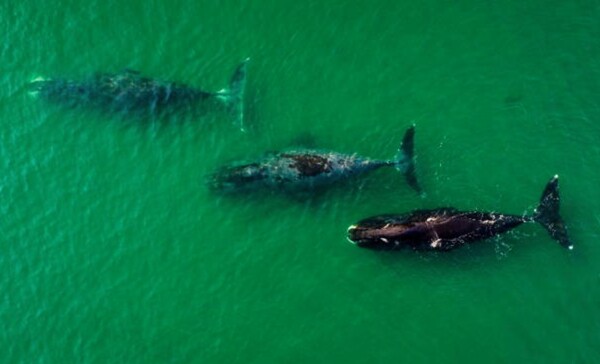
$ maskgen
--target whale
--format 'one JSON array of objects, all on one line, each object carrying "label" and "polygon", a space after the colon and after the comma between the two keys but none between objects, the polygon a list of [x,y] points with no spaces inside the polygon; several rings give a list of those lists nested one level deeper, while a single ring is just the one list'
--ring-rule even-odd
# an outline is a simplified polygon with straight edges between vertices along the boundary
[{"label": "whale", "polygon": [[409,186],[418,193],[422,194],[422,189],[417,179],[415,166],[414,145],[415,125],[406,130],[400,147],[394,158],[390,160],[377,160],[359,156],[355,154],[346,154],[334,151],[308,150],[290,150],[272,153],[258,160],[248,163],[235,163],[224,166],[208,176],[207,183],[211,189],[222,192],[247,192],[253,190],[294,191],[309,191],[331,185],[338,181],[361,175],[385,167],[393,167],[403,173]]},{"label": "whale", "polygon": [[215,92],[210,92],[176,82],[159,80],[147,77],[135,70],[126,69],[116,73],[96,73],[81,80],[36,78],[27,85],[30,93],[44,99],[69,106],[81,106],[99,108],[106,111],[138,111],[156,113],[193,106],[199,102],[215,100],[224,107],[237,125],[244,131],[244,114],[243,101],[246,82],[247,58],[235,68],[226,88]]},{"label": "whale", "polygon": [[387,214],[374,216],[364,219],[349,227],[347,232],[349,241],[362,248],[367,248],[377,250],[392,250],[406,248],[418,250],[449,251],[473,242],[484,240],[507,232],[525,223],[533,222],[538,223],[547,230],[553,240],[569,250],[573,249],[573,244],[570,239],[564,222],[559,213],[560,202],[558,177],[556,174],[547,184],[543,192],[538,206],[532,215],[524,216],[478,211],[460,211],[451,207],[446,207],[428,210],[418,210],[403,214]]}]

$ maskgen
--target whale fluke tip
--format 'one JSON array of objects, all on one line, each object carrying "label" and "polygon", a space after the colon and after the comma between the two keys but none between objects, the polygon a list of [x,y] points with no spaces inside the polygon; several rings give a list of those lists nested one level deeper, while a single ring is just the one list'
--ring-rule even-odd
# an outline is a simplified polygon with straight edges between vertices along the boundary
[{"label": "whale fluke tip", "polygon": [[541,196],[539,204],[534,213],[533,220],[539,223],[549,232],[550,236],[561,244],[565,248],[572,250],[573,245],[568,236],[567,229],[559,213],[559,209],[560,199],[559,192],[558,175],[555,175],[547,184]]},{"label": "whale fluke tip", "polygon": [[414,124],[406,130],[401,144],[395,159],[396,163],[396,169],[400,171],[404,174],[408,184],[419,194],[423,192],[418,182],[416,174],[415,165],[414,144],[415,128]]}]

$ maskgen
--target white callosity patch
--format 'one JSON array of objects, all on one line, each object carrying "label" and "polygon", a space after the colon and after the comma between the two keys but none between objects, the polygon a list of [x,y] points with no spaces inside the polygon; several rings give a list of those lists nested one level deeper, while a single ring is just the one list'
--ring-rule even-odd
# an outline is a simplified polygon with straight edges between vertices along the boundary
[{"label": "white callosity patch", "polygon": [[[30,85],[37,82],[41,82],[48,81],[48,79],[41,76],[36,76],[30,81]],[[30,91],[29,89],[28,94],[35,96],[39,94],[39,90],[36,88],[30,88]]]}]

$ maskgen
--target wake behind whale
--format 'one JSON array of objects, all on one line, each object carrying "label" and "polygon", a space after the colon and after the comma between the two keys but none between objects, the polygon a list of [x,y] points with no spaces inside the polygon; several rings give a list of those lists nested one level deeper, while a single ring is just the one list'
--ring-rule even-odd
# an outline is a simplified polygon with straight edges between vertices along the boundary
[{"label": "wake behind whale", "polygon": [[139,71],[126,70],[116,73],[97,73],[87,78],[81,80],[59,79],[35,79],[29,85],[30,92],[44,99],[69,106],[78,106],[98,108],[104,111],[115,112],[143,112],[151,114],[194,107],[197,103],[215,101],[222,105],[240,128],[244,129],[244,113],[243,102],[246,80],[246,71],[248,58],[236,67],[230,79],[227,87],[219,91],[213,92],[206,91],[175,82],[157,80],[141,75]]}]

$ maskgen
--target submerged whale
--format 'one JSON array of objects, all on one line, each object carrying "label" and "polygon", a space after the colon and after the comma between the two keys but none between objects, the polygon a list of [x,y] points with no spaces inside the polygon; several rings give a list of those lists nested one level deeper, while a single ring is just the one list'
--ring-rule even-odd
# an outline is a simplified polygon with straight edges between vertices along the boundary
[{"label": "submerged whale", "polygon": [[298,150],[275,153],[253,163],[229,165],[222,168],[210,176],[208,182],[209,186],[215,190],[226,192],[232,192],[256,189],[265,189],[291,191],[308,190],[323,186],[329,185],[337,181],[372,171],[387,166],[394,167],[403,173],[409,185],[419,193],[423,192],[416,178],[414,159],[414,126],[411,126],[405,133],[401,146],[394,160],[374,160],[358,156],[354,154],[344,154],[330,151]]},{"label": "submerged whale", "polygon": [[417,250],[430,250],[447,251],[475,241],[486,239],[506,232],[524,223],[531,222],[536,222],[540,224],[549,232],[550,236],[561,244],[564,248],[572,249],[573,245],[568,236],[566,227],[559,213],[559,203],[558,176],[554,176],[547,184],[544,190],[538,207],[532,216],[526,216],[508,215],[490,212],[466,211],[459,211],[453,208],[441,208],[430,210],[418,210],[406,214],[396,215],[392,214],[375,216],[362,220],[348,229],[348,239],[360,247],[386,250],[407,247]]},{"label": "submerged whale", "polygon": [[224,105],[227,111],[243,131],[243,99],[246,80],[246,71],[248,58],[236,67],[226,88],[216,92],[209,92],[174,82],[156,80],[143,76],[137,71],[127,70],[117,73],[99,73],[82,80],[54,79],[35,79],[29,85],[30,92],[50,101],[70,105],[78,105],[98,107],[111,111],[133,111],[160,112],[168,109],[186,106],[193,106],[197,101],[216,100]]}]

